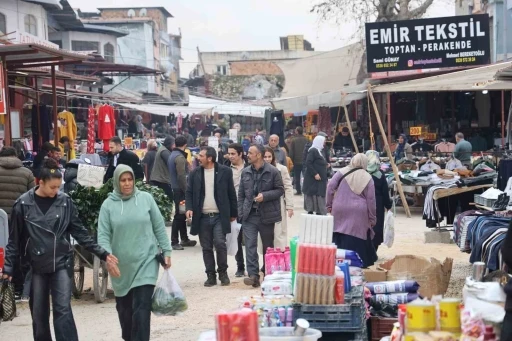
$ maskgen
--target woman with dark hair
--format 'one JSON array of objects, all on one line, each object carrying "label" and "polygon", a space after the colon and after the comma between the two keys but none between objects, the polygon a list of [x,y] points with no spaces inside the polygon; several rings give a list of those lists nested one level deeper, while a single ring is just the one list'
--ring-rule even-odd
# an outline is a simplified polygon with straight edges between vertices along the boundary
[{"label": "woman with dark hair", "polygon": [[396,162],[404,158],[411,159],[412,159],[412,153],[413,155],[412,147],[407,143],[407,139],[405,134],[401,134],[399,137],[398,143],[397,147],[395,151],[395,162]]},{"label": "woman with dark hair", "polygon": [[41,169],[39,185],[25,193],[15,202],[11,217],[11,234],[6,250],[4,272],[3,279],[11,280],[16,260],[20,255],[19,245],[26,245],[25,252],[30,255],[30,263],[32,271],[32,281],[29,301],[33,322],[33,336],[35,341],[43,341],[52,340],[49,321],[50,313],[50,292],[52,296],[55,337],[57,341],[78,341],[78,336],[71,308],[71,291],[73,271],[73,249],[70,242],[70,235],[90,252],[110,264],[117,264],[117,258],[98,246],[79,220],[77,211],[70,197],[59,191],[62,183],[62,174],[56,161],[52,159],[46,159]]},{"label": "woman with dark hair", "polygon": [[288,171],[287,167],[276,162],[274,151],[271,147],[265,147],[264,161],[276,167],[280,171],[283,182],[285,192],[281,199],[281,214],[282,218],[281,222],[275,224],[274,235],[274,246],[283,249],[287,246],[288,239],[287,238],[287,218],[291,218],[294,214],[293,207],[293,190],[292,181]]}]

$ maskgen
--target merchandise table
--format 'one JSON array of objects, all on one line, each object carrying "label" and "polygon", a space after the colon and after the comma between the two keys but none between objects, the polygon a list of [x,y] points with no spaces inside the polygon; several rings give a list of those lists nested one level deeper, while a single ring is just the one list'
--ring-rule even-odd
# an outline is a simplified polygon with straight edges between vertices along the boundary
[{"label": "merchandise table", "polygon": [[435,191],[433,195],[433,199],[436,200],[447,197],[464,193],[477,190],[480,189],[493,187],[493,185],[491,184],[483,184],[485,185],[480,185],[468,187],[460,187],[462,188],[457,187],[444,189],[439,189]]}]

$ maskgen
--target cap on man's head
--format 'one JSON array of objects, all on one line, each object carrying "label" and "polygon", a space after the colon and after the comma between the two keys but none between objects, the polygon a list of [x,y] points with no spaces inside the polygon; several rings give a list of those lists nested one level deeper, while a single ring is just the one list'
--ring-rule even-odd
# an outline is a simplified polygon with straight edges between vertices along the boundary
[{"label": "cap on man's head", "polygon": [[167,148],[170,147],[175,144],[175,139],[173,137],[169,136],[167,137],[166,137],[163,143],[163,146]]},{"label": "cap on man's head", "polygon": [[346,133],[350,132],[349,131],[348,127],[343,127],[342,130],[342,132]]},{"label": "cap on man's head", "polygon": [[319,132],[318,135],[319,136],[328,137],[328,135],[327,134],[323,132]]}]

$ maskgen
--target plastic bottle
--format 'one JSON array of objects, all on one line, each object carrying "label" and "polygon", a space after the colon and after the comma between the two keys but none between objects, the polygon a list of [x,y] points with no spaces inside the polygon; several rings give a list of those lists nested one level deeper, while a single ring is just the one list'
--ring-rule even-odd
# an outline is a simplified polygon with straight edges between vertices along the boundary
[{"label": "plastic bottle", "polygon": [[291,327],[293,323],[293,309],[292,307],[288,307],[286,311],[286,325],[287,327]]},{"label": "plastic bottle", "polygon": [[335,303],[338,304],[344,304],[345,302],[345,280],[344,273],[341,271],[336,271],[336,276],[335,297]]}]

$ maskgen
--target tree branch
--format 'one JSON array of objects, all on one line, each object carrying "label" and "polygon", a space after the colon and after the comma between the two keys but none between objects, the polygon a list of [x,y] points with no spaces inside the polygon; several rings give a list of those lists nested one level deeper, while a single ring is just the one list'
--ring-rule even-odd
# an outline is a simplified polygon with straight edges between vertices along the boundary
[{"label": "tree branch", "polygon": [[416,8],[410,11],[409,14],[409,19],[414,19],[422,17],[426,12],[431,5],[432,5],[434,0],[425,0],[425,2]]}]

